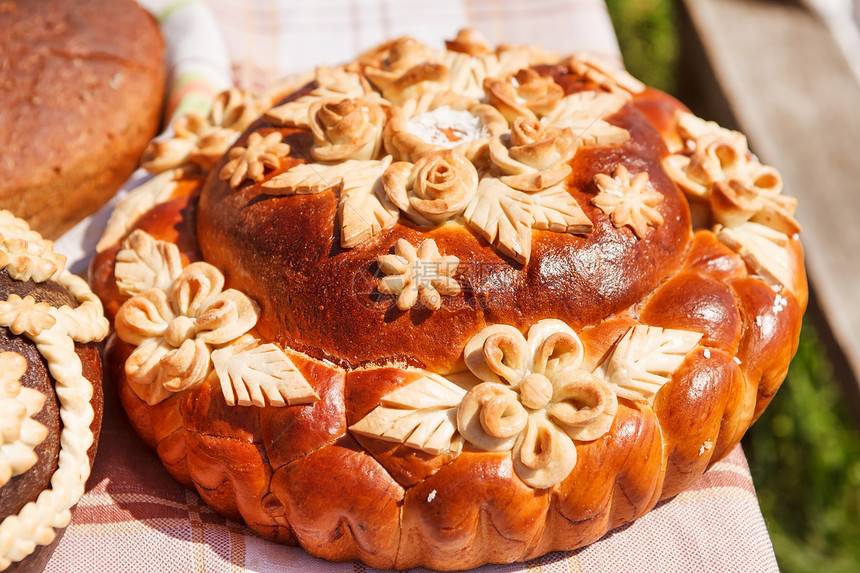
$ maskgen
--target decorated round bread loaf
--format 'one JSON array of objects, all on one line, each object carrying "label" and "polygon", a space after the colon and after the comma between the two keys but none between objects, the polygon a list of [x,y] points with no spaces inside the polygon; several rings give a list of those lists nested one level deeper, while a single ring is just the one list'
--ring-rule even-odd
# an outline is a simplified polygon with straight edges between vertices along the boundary
[{"label": "decorated round bread loaf", "polygon": [[272,107],[236,90],[220,95],[209,117],[185,116],[176,127],[177,137],[151,145],[146,166],[159,174],[116,211],[91,268],[91,279],[115,323],[107,358],[131,422],[172,474],[225,516],[243,521],[257,534],[331,560],[358,560],[376,567],[458,569],[527,559],[588,544],[688,487],[732,448],[773,397],[795,351],[807,294],[794,200],[782,194],[781,176],[750,153],[744,136],[694,116],[676,100],[585,54],[561,58],[533,48],[492,48],[467,30],[440,51],[405,37],[385,44],[342,67],[317,69],[314,80]]},{"label": "decorated round bread loaf", "polygon": [[100,302],[84,280],[65,271],[65,257],[53,252],[53,245],[7,211],[0,211],[0,570],[41,570],[58,538],[70,519],[70,511],[82,495],[95,454],[102,416],[102,363],[96,343],[108,334],[108,325]]}]

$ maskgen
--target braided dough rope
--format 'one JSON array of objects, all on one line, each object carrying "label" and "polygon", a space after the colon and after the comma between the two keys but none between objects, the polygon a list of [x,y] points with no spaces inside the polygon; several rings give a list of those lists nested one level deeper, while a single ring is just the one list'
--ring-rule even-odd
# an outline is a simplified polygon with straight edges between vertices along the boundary
[{"label": "braided dough rope", "polygon": [[[81,361],[75,351],[75,342],[84,343],[102,341],[110,329],[100,301],[92,292],[86,282],[64,269],[56,280],[69,291],[79,304],[75,309],[65,306],[50,309],[50,313],[55,319],[54,325],[36,334],[27,334],[47,362],[49,372],[56,382],[56,391],[60,404],[60,415],[63,425],[60,440],[58,467],[51,479],[51,488],[42,492],[35,501],[29,503],[16,515],[9,516],[0,523],[0,571],[32,554],[37,546],[50,544],[55,536],[55,529],[67,526],[71,518],[71,509],[84,493],[85,484],[90,474],[88,451],[95,440],[90,426],[94,418],[94,411],[90,402],[93,395],[93,386],[83,375]],[[8,327],[10,321],[1,321],[0,326]]]}]

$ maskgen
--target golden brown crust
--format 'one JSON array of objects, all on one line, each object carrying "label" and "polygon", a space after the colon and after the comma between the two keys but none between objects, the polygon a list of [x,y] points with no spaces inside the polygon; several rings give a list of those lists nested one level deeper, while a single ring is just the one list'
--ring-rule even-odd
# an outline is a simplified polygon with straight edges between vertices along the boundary
[{"label": "golden brown crust", "polygon": [[466,452],[427,479],[408,490],[403,503],[401,553],[397,562],[397,568],[415,567],[419,564],[442,570],[451,569],[453,563],[458,568],[468,569],[484,563],[504,563],[526,559],[531,548],[544,530],[544,517],[549,506],[550,494],[547,490],[533,490],[514,477],[511,456],[500,453],[478,453]]},{"label": "golden brown crust", "polygon": [[[377,568],[390,568],[394,565],[399,539],[399,518],[404,491],[352,438],[346,436],[336,442],[279,469],[272,478],[272,491],[285,506],[284,520],[291,526],[297,539],[310,553],[329,560],[342,561],[357,559]],[[340,467],[340,472],[329,471],[333,467]]]},{"label": "golden brown crust", "polygon": [[[218,385],[230,382],[215,371],[200,385],[149,407],[134,392],[122,367],[114,367],[129,419],[179,481],[196,489],[219,513],[245,521],[256,533],[331,560],[357,559],[375,567],[461,569],[533,558],[551,551],[577,548],[646,513],[660,501],[687,488],[737,443],[779,387],[796,346],[807,293],[800,245],[796,237],[733,247],[690,214],[689,201],[663,167],[663,159],[686,144],[678,132],[678,116],[687,109],[669,96],[647,89],[610,99],[602,128],[612,142],[584,144],[574,155],[562,191],[573,197],[593,228],[576,234],[532,228],[529,257],[518,258],[484,239],[457,214],[435,226],[418,226],[408,216],[381,225],[355,246],[343,247],[340,226],[342,190],[315,189],[292,169],[310,160],[313,136],[304,126],[273,126],[260,119],[235,144],[243,147],[250,132],[279,133],[291,152],[266,164],[258,181],[242,180],[234,187],[216,175],[229,158],[216,165],[197,199],[166,203],[141,219],[136,227],[177,246],[189,261],[199,257],[223,271],[227,287],[242,291],[260,307],[254,335],[282,346],[317,397],[308,403],[286,407],[228,406]],[[469,439],[443,395],[449,390],[461,406],[471,394],[503,396],[544,434],[534,447],[575,449],[575,465],[556,482],[541,482],[523,466],[544,454],[525,450],[526,430],[498,452]],[[398,276],[395,243],[401,238],[417,249],[427,240],[455,265],[460,290],[451,289],[437,310],[420,302],[401,310],[379,280]],[[612,399],[605,428],[585,434],[580,426],[559,430],[560,411],[540,419],[550,404],[543,390],[553,383],[548,360],[569,360],[563,388],[606,388]],[[613,220],[593,200],[604,189],[595,182],[596,175],[613,176],[620,165],[661,195],[656,216],[636,228]],[[411,413],[441,432],[451,411],[455,422],[444,448],[411,439],[414,426],[394,436],[394,421],[374,433],[368,419],[434,397],[430,415],[416,405]],[[533,70],[586,101],[597,101],[593,90],[612,90],[612,75],[577,76],[567,66],[536,66]],[[622,363],[642,341],[677,347],[656,358],[663,366],[625,382]],[[110,309],[128,299],[112,286],[115,251],[106,251],[90,269]],[[402,40],[365,54],[353,70],[418,49]],[[122,364],[134,348],[115,340],[107,351],[113,363]],[[482,178],[495,172],[488,153],[471,156]],[[394,65],[373,75],[377,82],[397,80]],[[341,178],[333,166],[318,162],[314,167]],[[282,184],[287,171],[303,183]],[[474,389],[496,384],[483,394]]]},{"label": "golden brown crust", "polygon": [[[392,477],[405,488],[416,485],[434,473],[442,466],[454,458],[450,455],[432,455],[404,445],[356,435],[355,439],[372,455],[381,463]],[[359,421],[378,405],[382,397],[397,388],[418,377],[396,368],[385,368],[349,372],[346,390],[346,418],[347,426],[351,426]]]},{"label": "golden brown crust", "polygon": [[163,42],[154,19],[131,0],[87,3],[30,0],[5,3],[0,18],[0,45],[4,45],[0,75],[5,100],[0,113],[0,146],[4,151],[0,164],[0,207],[11,210],[49,238],[57,237],[79,220],[96,211],[134,171],[141,154],[159,127],[164,86]]},{"label": "golden brown crust", "polygon": [[[141,229],[158,239],[173,242],[179,246],[183,265],[200,259],[196,239],[196,197],[202,180],[195,178],[191,178],[183,182],[168,201],[160,203],[144,214],[129,230],[123,239],[135,229]],[[105,314],[111,321],[125,298],[118,290],[114,271],[116,255],[121,245],[117,244],[98,253],[90,260],[89,277],[90,284],[105,306]]]},{"label": "golden brown crust", "polygon": [[[329,193],[283,197],[270,196],[257,183],[234,190],[224,182],[211,177],[202,191],[198,227],[200,246],[205,260],[226,271],[230,284],[262,303],[261,332],[269,339],[356,366],[395,357],[442,373],[453,368],[466,341],[488,323],[501,323],[523,328],[544,317],[557,317],[578,330],[637,302],[677,267],[689,241],[689,214],[680,192],[657,165],[665,147],[643,116],[628,107],[608,120],[632,132],[631,140],[619,146],[581,150],[574,159],[567,187],[596,226],[593,232],[585,236],[536,231],[528,265],[514,265],[466,228],[451,225],[420,230],[403,221],[353,249],[341,249],[335,229],[337,199]],[[459,257],[462,292],[435,313],[419,308],[401,312],[377,293],[376,263],[401,237],[416,245],[424,238],[434,238],[442,253]],[[649,241],[639,241],[627,230],[616,230],[605,215],[589,203],[596,190],[592,182],[594,176],[620,164],[638,172],[647,170],[652,185],[665,197],[659,209],[672,214]],[[271,176],[287,170],[303,158],[310,143],[308,135],[291,128],[280,129],[293,152]],[[575,278],[542,274],[541,268],[576,268]],[[297,233],[295,229],[315,229],[315,233]],[[600,287],[606,284],[618,285],[609,291]]]},{"label": "golden brown crust", "polygon": [[681,139],[675,128],[677,115],[681,112],[689,112],[688,108],[682,103],[670,95],[653,88],[648,87],[643,91],[633,97],[632,104],[642,113],[646,116],[651,124],[660,134],[667,146],[671,149],[682,147]]}]

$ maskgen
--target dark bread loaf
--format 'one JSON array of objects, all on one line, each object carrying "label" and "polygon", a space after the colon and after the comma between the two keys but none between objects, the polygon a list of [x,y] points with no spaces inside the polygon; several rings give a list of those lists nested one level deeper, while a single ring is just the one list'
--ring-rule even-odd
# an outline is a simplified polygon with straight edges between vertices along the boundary
[{"label": "dark bread loaf", "polygon": [[0,211],[0,379],[0,446],[0,568],[37,567],[44,564],[57,538],[70,520],[70,512],[82,494],[96,453],[103,408],[101,356],[96,343],[106,336],[108,327],[100,302],[81,279],[65,270],[65,257],[53,252],[53,245],[7,211]]}]

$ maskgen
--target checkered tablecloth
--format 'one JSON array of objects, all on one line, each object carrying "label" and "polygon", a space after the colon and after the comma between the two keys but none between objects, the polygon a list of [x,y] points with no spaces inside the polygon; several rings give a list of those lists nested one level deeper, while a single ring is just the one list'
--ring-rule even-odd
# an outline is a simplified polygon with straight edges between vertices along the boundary
[{"label": "checkered tablecloth", "polygon": [[[216,0],[141,1],[158,17],[170,47],[171,85],[168,113],[206,107],[209,97],[233,81],[246,88],[262,88],[286,75],[305,71],[319,64],[345,62],[357,53],[393,36],[408,35],[440,47],[462,27],[475,27],[493,43],[535,43],[564,54],[584,49],[618,59],[617,44],[602,0],[407,0],[319,0],[311,2]],[[368,567],[353,563],[330,564],[311,557],[298,548],[281,546],[255,538],[245,526],[223,518],[204,505],[199,496],[177,484],[131,430],[113,390],[106,388],[106,412],[96,464],[86,492],[46,571],[155,572],[286,571],[290,572],[369,571]],[[744,454],[738,446],[725,460],[714,465],[692,489],[662,504],[640,520],[579,551],[552,554],[527,563],[484,567],[479,571],[580,572],[765,572],[778,570]],[[59,240],[56,249],[69,255],[73,270],[83,271],[111,207],[107,208]],[[140,179],[140,173],[126,187],[132,188]]]}]

